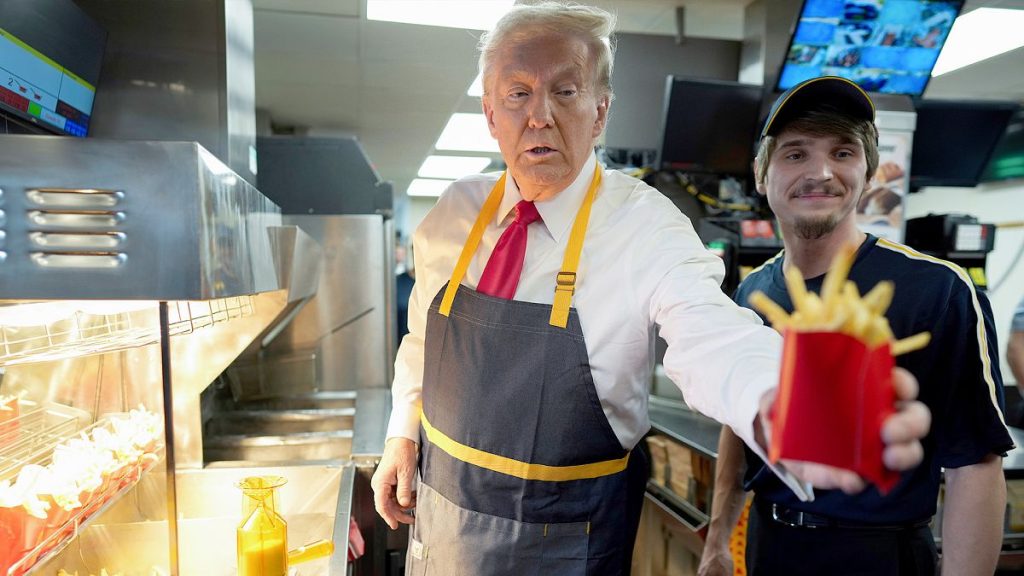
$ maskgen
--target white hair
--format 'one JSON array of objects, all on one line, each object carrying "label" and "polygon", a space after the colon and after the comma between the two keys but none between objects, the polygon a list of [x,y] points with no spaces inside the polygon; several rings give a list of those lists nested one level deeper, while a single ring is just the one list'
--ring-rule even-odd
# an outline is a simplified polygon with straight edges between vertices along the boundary
[{"label": "white hair", "polygon": [[581,5],[565,1],[545,1],[528,5],[516,5],[500,19],[494,28],[481,36],[478,46],[480,51],[479,66],[485,94],[488,90],[488,79],[491,63],[496,53],[505,42],[528,39],[550,34],[561,35],[573,34],[581,38],[588,44],[590,58],[595,74],[595,87],[600,94],[612,97],[611,77],[615,47],[614,33],[615,15],[599,8]]}]

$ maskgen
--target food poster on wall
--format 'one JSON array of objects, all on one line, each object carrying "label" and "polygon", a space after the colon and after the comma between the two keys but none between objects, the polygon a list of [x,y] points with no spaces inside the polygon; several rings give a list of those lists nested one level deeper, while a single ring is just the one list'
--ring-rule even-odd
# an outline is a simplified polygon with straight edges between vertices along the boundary
[{"label": "food poster on wall", "polygon": [[857,204],[857,221],[861,230],[896,242],[902,242],[904,227],[904,205],[908,189],[909,167],[913,132],[897,131],[880,131],[878,148],[879,154],[879,165],[875,175]]}]

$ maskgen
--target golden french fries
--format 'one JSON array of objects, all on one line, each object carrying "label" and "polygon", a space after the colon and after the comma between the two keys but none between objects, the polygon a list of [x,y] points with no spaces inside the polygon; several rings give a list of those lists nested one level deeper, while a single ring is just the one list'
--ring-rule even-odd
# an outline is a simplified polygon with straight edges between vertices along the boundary
[{"label": "golden french fries", "polygon": [[856,253],[856,248],[849,244],[837,254],[823,282],[821,296],[807,291],[802,274],[794,265],[785,271],[785,281],[795,309],[791,315],[760,291],[753,292],[749,298],[750,304],[767,318],[778,331],[786,329],[809,332],[819,331],[840,332],[859,339],[872,348],[889,342],[893,357],[926,347],[930,340],[930,333],[924,332],[899,340],[894,340],[894,336],[884,314],[892,302],[894,287],[891,281],[881,281],[862,297],[854,283],[847,278]]}]

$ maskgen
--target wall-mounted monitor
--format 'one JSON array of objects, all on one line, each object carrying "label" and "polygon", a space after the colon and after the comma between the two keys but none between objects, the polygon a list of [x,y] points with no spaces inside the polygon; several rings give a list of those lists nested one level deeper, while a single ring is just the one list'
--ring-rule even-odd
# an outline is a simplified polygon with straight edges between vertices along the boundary
[{"label": "wall-mounted monitor", "polygon": [[3,0],[0,4],[0,112],[28,121],[51,132],[84,137],[88,131],[107,36],[106,32],[71,0]]},{"label": "wall-mounted monitor", "polygon": [[840,76],[856,81],[865,91],[920,96],[925,90],[933,68],[949,32],[963,5],[963,0],[804,0],[777,83],[777,90],[785,90],[807,79],[828,75]]},{"label": "wall-mounted monitor", "polygon": [[915,106],[917,115],[912,147],[910,171],[910,187],[912,191],[928,186],[973,187],[978,184],[997,144],[1006,132],[1008,123],[1020,107],[1016,102],[961,101],[921,100]]},{"label": "wall-mounted monitor", "polygon": [[762,91],[760,86],[721,81],[681,78],[669,76],[666,83],[659,164],[661,169],[687,171],[745,178],[750,174],[760,114]]},{"label": "wall-mounted monitor", "polygon": [[1015,179],[1024,179],[1024,109],[1017,112],[1009,122],[1003,135],[992,153],[987,166],[981,177],[981,182],[999,181]]}]

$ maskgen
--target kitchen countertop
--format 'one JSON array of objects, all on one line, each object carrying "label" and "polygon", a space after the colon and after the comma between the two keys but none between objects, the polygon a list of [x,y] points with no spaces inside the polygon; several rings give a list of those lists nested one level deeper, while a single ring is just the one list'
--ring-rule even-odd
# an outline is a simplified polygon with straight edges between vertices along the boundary
[{"label": "kitchen countertop", "polygon": [[652,428],[713,459],[717,457],[718,442],[721,425],[716,421],[690,409],[682,401],[651,396],[649,400],[649,415]]}]

